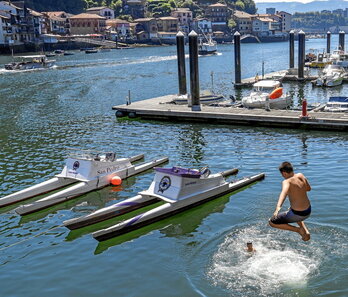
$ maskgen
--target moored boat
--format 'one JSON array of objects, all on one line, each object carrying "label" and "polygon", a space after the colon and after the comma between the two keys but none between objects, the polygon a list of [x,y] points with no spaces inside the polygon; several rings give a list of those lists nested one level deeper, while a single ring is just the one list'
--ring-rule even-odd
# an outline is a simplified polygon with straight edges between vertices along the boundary
[{"label": "moored boat", "polygon": [[315,80],[315,85],[318,86],[331,87],[341,85],[347,73],[346,72],[344,68],[338,65],[327,65],[323,70],[322,74],[320,75],[318,79]]},{"label": "moored boat", "polygon": [[30,204],[20,206],[14,210],[19,214],[23,215],[34,212],[73,198],[94,190],[110,185],[112,178],[116,176],[122,179],[132,176],[166,162],[168,158],[163,158],[142,164],[137,165],[133,165],[132,162],[142,159],[145,155],[140,155],[129,158],[116,158],[115,153],[105,153],[86,151],[73,151],[67,159],[64,167],[61,173],[49,180],[39,184],[9,195],[0,199],[0,207],[19,202],[38,195],[56,190],[62,187],[70,186],[60,191],[59,191]]},{"label": "moored boat", "polygon": [[32,55],[30,56],[15,56],[14,58],[14,62],[5,65],[5,69],[8,70],[29,70],[34,69],[49,68],[55,65],[55,60],[48,60],[46,56],[44,55]]},{"label": "moored boat", "polygon": [[323,53],[319,53],[316,58],[316,59],[306,63],[306,67],[307,66],[311,68],[324,68],[325,66],[333,63],[332,61],[327,54]]},{"label": "moored boat", "polygon": [[279,81],[271,80],[260,80],[253,85],[253,89],[250,95],[246,96],[242,98],[242,106],[249,108],[261,108],[282,109],[286,108],[290,106],[292,102],[290,95],[283,93],[283,89]]},{"label": "moored boat", "polygon": [[[215,94],[209,91],[205,91],[200,94],[200,103],[204,105],[208,105],[214,103],[220,102],[226,99],[224,97],[223,95]],[[173,103],[181,105],[186,104],[188,104],[188,95],[183,95],[179,96],[173,100]]]},{"label": "moored boat", "polygon": [[254,182],[264,178],[264,174],[262,173],[231,182],[227,182],[224,177],[232,173],[232,169],[228,174],[221,173],[211,174],[209,169],[199,170],[189,169],[177,167],[171,168],[155,168],[156,172],[155,177],[148,190],[138,193],[141,195],[146,195],[157,198],[166,202],[166,203],[134,217],[110,227],[93,233],[93,237],[99,241],[103,241],[129,232],[178,213],[206,202],[213,199],[241,188]]},{"label": "moored boat", "polygon": [[324,111],[329,112],[348,112],[348,97],[346,96],[340,96],[336,97],[330,97],[328,103],[325,105],[324,110]]},{"label": "moored boat", "polygon": [[95,48],[90,48],[92,49],[86,49],[85,52],[87,54],[98,53],[99,50]]},{"label": "moored boat", "polygon": [[203,35],[204,36],[199,38],[198,49],[198,54],[201,55],[209,55],[216,54],[217,52],[217,42],[214,40],[213,40],[211,35],[206,36],[208,35],[203,34]]}]

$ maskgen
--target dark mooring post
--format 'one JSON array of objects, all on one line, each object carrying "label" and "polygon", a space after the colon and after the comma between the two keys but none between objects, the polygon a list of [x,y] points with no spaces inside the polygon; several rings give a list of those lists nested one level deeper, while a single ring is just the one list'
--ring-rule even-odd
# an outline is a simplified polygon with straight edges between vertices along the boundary
[{"label": "dark mooring post", "polygon": [[191,100],[192,105],[190,110],[195,111],[201,111],[200,100],[199,75],[198,60],[198,34],[194,31],[192,30],[189,34],[189,49],[190,71],[190,80]]},{"label": "dark mooring post", "polygon": [[185,57],[185,39],[184,34],[180,31],[179,31],[176,36],[177,53],[178,69],[179,92],[179,95],[186,95],[187,93],[186,78]]},{"label": "dark mooring post", "polygon": [[294,68],[294,55],[295,43],[295,39],[294,32],[292,29],[289,34],[289,69]]},{"label": "dark mooring post", "polygon": [[241,58],[240,43],[241,45],[240,39],[241,37],[239,32],[238,31],[234,33],[234,51],[235,69],[235,82],[236,84],[240,84],[241,82]]},{"label": "dark mooring post", "polygon": [[329,30],[327,33],[327,49],[326,51],[329,55],[331,48],[331,33]]},{"label": "dark mooring post", "polygon": [[303,80],[304,78],[304,74],[305,56],[305,33],[301,30],[298,35],[299,40],[298,55],[298,78],[299,80]]},{"label": "dark mooring post", "polygon": [[339,50],[340,50],[344,51],[345,49],[345,33],[344,31],[340,31],[339,34]]}]

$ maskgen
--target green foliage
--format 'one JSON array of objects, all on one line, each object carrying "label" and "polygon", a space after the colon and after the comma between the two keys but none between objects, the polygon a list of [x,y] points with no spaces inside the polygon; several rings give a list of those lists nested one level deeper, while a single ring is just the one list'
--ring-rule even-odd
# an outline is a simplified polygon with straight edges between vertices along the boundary
[{"label": "green foliage", "polygon": [[236,22],[232,19],[231,18],[228,22],[228,27],[231,29],[235,27],[236,27]]},{"label": "green foliage", "polygon": [[[227,4],[230,9],[237,9],[245,11],[252,14],[256,12],[255,4],[253,0],[147,0],[148,7],[147,16],[152,16],[157,17],[170,15],[171,10],[177,7],[189,8],[193,13],[193,17],[204,16],[204,7],[207,5],[218,2]],[[38,11],[65,11],[69,13],[77,14],[82,12],[87,8],[102,6],[107,6],[115,10],[115,15],[119,17],[123,15],[122,5],[122,0],[26,0],[27,7],[31,8]],[[123,16],[126,20],[129,16]]]},{"label": "green foliage", "polygon": [[294,28],[307,29],[314,29],[327,30],[333,26],[348,26],[348,18],[346,18],[337,14],[330,13],[324,12],[325,13],[317,12],[308,12],[306,13],[295,13],[292,17],[292,25]]},{"label": "green foliage", "polygon": [[243,2],[244,1],[238,0],[235,4],[235,8],[238,10],[243,11],[245,10],[245,6]]}]

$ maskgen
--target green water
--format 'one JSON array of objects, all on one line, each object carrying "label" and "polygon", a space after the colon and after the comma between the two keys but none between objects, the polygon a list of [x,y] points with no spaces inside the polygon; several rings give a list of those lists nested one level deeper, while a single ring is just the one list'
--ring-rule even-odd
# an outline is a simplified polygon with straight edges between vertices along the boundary
[{"label": "green water", "polygon": [[[177,165],[195,168],[208,165],[214,173],[234,167],[241,169],[237,177],[266,172],[266,179],[242,190],[222,197],[195,208],[128,234],[99,244],[89,233],[128,217],[116,218],[103,223],[76,231],[70,231],[61,225],[64,220],[80,216],[135,195],[148,187],[153,177],[153,171],[125,180],[120,188],[107,187],[37,213],[20,218],[10,206],[0,210],[0,296],[26,297],[49,296],[219,296],[348,296],[347,249],[348,236],[347,169],[348,133],[305,131],[202,124],[151,122],[138,120],[116,119],[111,106],[124,103],[130,89],[133,101],[177,92],[176,47],[158,47],[109,52],[92,55],[76,52],[74,56],[58,57],[56,69],[15,73],[0,72],[0,197],[47,179],[60,172],[63,166],[67,147],[114,151],[121,157],[145,153],[147,161],[162,155],[170,157],[169,166]],[[266,224],[277,202],[282,180],[276,167],[284,160],[292,161],[296,169],[307,176],[313,188],[310,194],[313,210],[307,224],[313,236],[310,242],[302,242],[298,235],[272,229]],[[288,66],[288,43],[245,44],[242,49],[243,77],[254,76],[261,68],[264,59],[266,72],[284,69]],[[200,58],[200,76],[202,89],[211,88],[211,71],[214,71],[214,88],[226,95],[244,95],[235,93],[233,87],[233,45],[221,45],[217,56]],[[325,90],[307,85],[284,84],[284,88],[292,92],[295,106],[302,96],[310,102],[325,102],[329,96],[348,94],[346,86]],[[244,253],[245,242],[253,240],[257,253],[250,258]],[[310,40],[306,47],[324,48],[326,40]],[[10,57],[0,57],[0,65],[9,61]]]}]

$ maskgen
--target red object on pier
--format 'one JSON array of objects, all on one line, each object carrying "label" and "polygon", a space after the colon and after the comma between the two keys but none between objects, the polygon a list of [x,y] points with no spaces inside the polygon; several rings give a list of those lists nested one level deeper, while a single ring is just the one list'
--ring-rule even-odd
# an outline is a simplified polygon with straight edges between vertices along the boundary
[{"label": "red object on pier", "polygon": [[307,103],[306,99],[303,99],[302,104],[302,117],[308,117],[307,108]]}]

